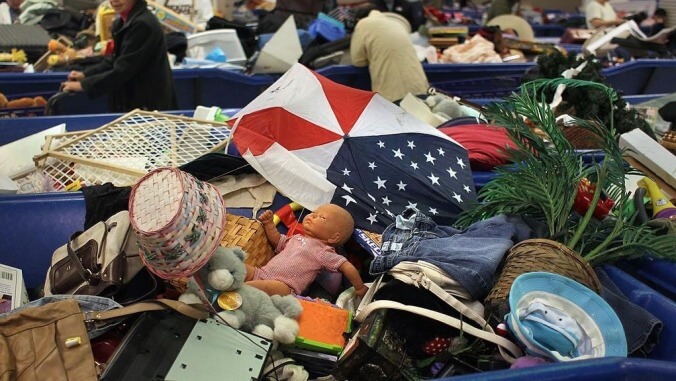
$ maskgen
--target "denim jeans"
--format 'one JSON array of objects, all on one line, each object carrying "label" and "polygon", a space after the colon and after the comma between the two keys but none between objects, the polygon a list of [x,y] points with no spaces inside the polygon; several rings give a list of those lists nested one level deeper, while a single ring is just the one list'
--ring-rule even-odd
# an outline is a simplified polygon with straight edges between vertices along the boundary
[{"label": "denim jeans", "polygon": [[423,260],[439,267],[463,286],[475,300],[483,300],[493,286],[495,273],[505,253],[515,244],[524,239],[532,238],[533,231],[520,217],[500,215],[476,223],[463,231],[447,226],[439,226],[431,219],[416,209],[408,209],[397,217],[395,222],[386,228],[382,235],[382,255],[374,258],[370,266],[370,273],[374,275],[386,272],[400,262]]}]

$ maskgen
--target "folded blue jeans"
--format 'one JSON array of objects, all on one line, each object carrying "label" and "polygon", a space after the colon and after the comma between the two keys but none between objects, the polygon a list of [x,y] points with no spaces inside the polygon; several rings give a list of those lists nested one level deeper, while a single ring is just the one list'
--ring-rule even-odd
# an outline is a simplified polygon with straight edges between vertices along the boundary
[{"label": "folded blue jeans", "polygon": [[396,218],[395,222],[386,228],[382,235],[382,254],[372,260],[369,271],[373,275],[384,273],[400,262],[421,260],[436,265],[461,284],[475,300],[481,300],[488,294],[495,280],[495,273],[506,252],[518,242],[533,237],[533,229],[518,216],[499,215],[473,224],[463,231],[447,226],[439,226],[431,219],[416,209],[412,208],[406,210]]}]

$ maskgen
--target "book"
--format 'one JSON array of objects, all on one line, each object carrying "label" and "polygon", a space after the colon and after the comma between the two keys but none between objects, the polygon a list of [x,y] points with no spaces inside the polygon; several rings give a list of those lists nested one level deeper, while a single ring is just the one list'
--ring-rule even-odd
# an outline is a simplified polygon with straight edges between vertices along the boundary
[{"label": "book", "polygon": [[6,265],[0,264],[0,313],[5,313],[28,303],[29,299],[23,277],[22,270],[12,267]]}]

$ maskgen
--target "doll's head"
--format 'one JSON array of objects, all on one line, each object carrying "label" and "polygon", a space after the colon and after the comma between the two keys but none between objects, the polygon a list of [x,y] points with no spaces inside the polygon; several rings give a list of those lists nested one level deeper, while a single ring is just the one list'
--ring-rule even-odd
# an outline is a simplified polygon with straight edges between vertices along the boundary
[{"label": "doll's head", "polygon": [[326,204],[320,206],[313,212],[305,217],[302,223],[304,232],[306,236],[318,239],[332,246],[338,246],[344,244],[352,234],[354,229],[354,220],[348,211],[337,205],[333,204]]}]

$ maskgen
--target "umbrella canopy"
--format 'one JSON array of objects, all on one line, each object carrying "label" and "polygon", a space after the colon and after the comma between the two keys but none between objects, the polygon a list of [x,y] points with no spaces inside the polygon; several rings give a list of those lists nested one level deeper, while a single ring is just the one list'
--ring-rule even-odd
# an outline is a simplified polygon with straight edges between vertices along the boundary
[{"label": "umbrella canopy", "polygon": [[440,224],[451,224],[458,214],[477,199],[470,170],[467,151],[455,141],[414,117],[376,93],[354,89],[333,82],[297,63],[290,70],[231,119],[233,127],[233,142],[242,156],[262,175],[283,194],[312,211],[324,203],[333,203],[345,207],[353,216],[357,227],[378,233],[394,221],[394,217],[408,207],[416,207]]}]

